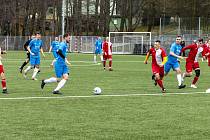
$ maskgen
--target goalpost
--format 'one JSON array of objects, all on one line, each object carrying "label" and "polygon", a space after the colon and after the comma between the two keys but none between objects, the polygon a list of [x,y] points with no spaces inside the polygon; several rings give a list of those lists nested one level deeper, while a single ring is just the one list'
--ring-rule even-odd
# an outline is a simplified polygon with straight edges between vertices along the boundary
[{"label": "goalpost", "polygon": [[151,49],[151,32],[109,32],[109,41],[112,42],[112,47],[114,55],[115,54],[145,54],[150,47]]}]

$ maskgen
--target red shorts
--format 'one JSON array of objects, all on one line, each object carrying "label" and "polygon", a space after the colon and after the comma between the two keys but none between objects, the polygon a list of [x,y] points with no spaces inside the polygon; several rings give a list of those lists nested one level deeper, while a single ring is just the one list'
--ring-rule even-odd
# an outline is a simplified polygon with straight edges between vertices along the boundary
[{"label": "red shorts", "polygon": [[188,73],[193,71],[191,70],[194,70],[198,68],[200,68],[199,65],[199,63],[197,62],[193,62],[190,61],[186,62],[186,72],[188,72]]},{"label": "red shorts", "polygon": [[4,73],[4,69],[3,65],[0,65],[0,74],[3,73]]},{"label": "red shorts", "polygon": [[110,59],[108,60],[112,60],[112,55],[103,55],[103,59],[105,60]]},{"label": "red shorts", "polygon": [[152,73],[155,74],[159,73],[160,77],[164,77],[164,67],[165,66],[161,67],[157,65],[152,65]]}]

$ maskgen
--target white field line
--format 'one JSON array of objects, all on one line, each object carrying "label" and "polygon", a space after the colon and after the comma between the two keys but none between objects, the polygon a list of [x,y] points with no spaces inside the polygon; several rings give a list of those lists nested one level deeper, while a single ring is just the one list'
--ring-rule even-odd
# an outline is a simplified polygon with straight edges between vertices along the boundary
[{"label": "white field line", "polygon": [[97,95],[81,96],[62,96],[64,95],[53,97],[54,96],[46,97],[10,97],[12,98],[8,97],[0,98],[0,100],[22,100],[37,99],[57,99],[72,98],[95,98],[110,97],[125,97],[140,96],[162,96],[177,95],[184,95],[197,94],[206,93],[204,92],[185,92],[183,93],[167,93],[164,95],[159,93],[155,94],[124,94],[108,95]]}]

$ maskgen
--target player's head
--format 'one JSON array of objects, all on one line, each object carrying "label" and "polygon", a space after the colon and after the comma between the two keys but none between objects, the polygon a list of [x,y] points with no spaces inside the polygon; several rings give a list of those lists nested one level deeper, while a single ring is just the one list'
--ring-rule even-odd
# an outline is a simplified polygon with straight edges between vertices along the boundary
[{"label": "player's head", "polygon": [[41,33],[40,32],[36,32],[35,35],[36,39],[41,39]]},{"label": "player's head", "polygon": [[180,44],[182,39],[182,37],[181,36],[177,36],[176,39],[176,44]]},{"label": "player's head", "polygon": [[68,44],[70,41],[70,35],[67,33],[66,32],[63,36],[63,38]]},{"label": "player's head", "polygon": [[59,38],[57,37],[55,37],[55,41],[59,41]]},{"label": "player's head", "polygon": [[201,47],[203,46],[203,42],[204,43],[202,38],[198,39],[198,46]]},{"label": "player's head", "polygon": [[160,47],[161,40],[160,42],[160,40],[156,40],[154,44],[154,48],[157,49],[161,48]]}]

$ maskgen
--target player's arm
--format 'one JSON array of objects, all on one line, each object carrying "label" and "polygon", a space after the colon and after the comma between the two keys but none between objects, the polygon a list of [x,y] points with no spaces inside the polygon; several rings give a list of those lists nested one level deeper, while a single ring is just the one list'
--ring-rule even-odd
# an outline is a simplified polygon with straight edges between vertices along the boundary
[{"label": "player's arm", "polygon": [[43,56],[44,58],[45,56],[45,55],[42,47],[41,46],[40,50]]},{"label": "player's arm", "polygon": [[150,56],[150,50],[149,50],[145,58],[144,63],[145,64],[147,64],[147,62]]},{"label": "player's arm", "polygon": [[50,46],[49,53],[51,52],[52,48],[52,46]]}]

